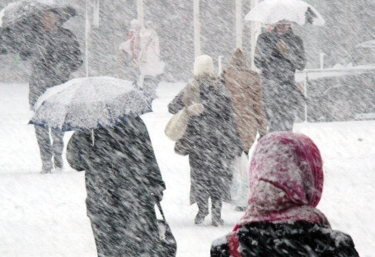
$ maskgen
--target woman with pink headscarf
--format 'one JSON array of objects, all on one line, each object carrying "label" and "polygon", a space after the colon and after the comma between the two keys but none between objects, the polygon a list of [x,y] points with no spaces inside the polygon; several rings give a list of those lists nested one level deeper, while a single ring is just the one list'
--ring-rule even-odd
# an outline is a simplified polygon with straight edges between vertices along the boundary
[{"label": "woman with pink headscarf", "polygon": [[222,238],[216,239],[211,248],[211,257],[227,257],[274,256],[281,257],[308,256],[321,257],[325,256],[356,257],[358,253],[350,236],[342,232],[333,230],[324,214],[316,208],[321,198],[324,180],[321,156],[319,150],[312,140],[304,135],[291,132],[277,132],[268,134],[261,139],[256,148],[251,161],[249,177],[250,181],[250,194],[247,211],[230,234]]},{"label": "woman with pink headscarf", "polygon": [[125,54],[130,57],[132,57],[134,63],[138,65],[139,56],[140,48],[140,38],[141,24],[138,20],[134,19],[130,22],[131,27],[128,35],[125,42],[120,45],[120,50]]},{"label": "woman with pink headscarf", "polygon": [[141,23],[138,19],[133,19],[130,23],[131,28],[130,29],[127,37],[125,42],[121,43],[119,49],[123,53],[124,53],[127,59],[127,71],[128,79],[135,81],[132,84],[137,85],[138,78],[140,74],[139,67],[140,45],[140,39]]}]

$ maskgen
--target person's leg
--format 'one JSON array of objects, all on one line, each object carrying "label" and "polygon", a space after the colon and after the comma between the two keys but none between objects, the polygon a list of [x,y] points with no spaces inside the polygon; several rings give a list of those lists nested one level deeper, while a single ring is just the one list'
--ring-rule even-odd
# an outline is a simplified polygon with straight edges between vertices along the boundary
[{"label": "person's leg", "polygon": [[49,131],[49,129],[44,128],[40,126],[34,126],[37,140],[39,147],[40,151],[40,155],[42,162],[42,173],[47,173],[51,172],[53,166],[52,165],[52,156],[51,141]]},{"label": "person's leg", "polygon": [[[279,104],[275,102],[272,103],[267,106],[268,127],[268,133],[270,133],[278,131],[283,131],[284,129],[283,123],[284,119],[284,116],[281,109],[279,108],[281,108]],[[278,101],[277,99],[274,101]]]},{"label": "person's leg", "polygon": [[294,113],[286,113],[284,116],[283,125],[282,123],[283,129],[283,131],[293,131],[294,117]]},{"label": "person's leg", "polygon": [[198,212],[195,218],[195,224],[199,224],[203,223],[204,219],[209,213],[209,209],[208,204],[209,200],[209,196],[207,192],[203,192],[201,193],[200,193],[196,200],[197,201],[198,211]]},{"label": "person's leg", "polygon": [[64,136],[64,132],[59,131],[55,130],[51,130],[52,140],[53,140],[52,145],[54,161],[54,164],[55,168],[63,168],[63,159],[62,157],[64,145],[64,140],[63,142]]},{"label": "person's leg", "polygon": [[276,124],[275,120],[277,113],[275,113],[275,100],[277,97],[277,83],[274,81],[270,80],[266,78],[262,78],[262,98],[264,106],[266,117],[268,129],[268,132],[272,132],[275,128],[274,128]]},{"label": "person's leg", "polygon": [[150,100],[154,100],[157,97],[156,92],[157,87],[159,83],[159,79],[158,77],[150,76],[145,76],[144,78],[143,89],[144,93]]},{"label": "person's leg", "polygon": [[278,110],[279,110],[280,115],[279,116],[279,131],[293,131],[293,127],[295,116],[296,110],[298,109],[299,101],[299,96],[293,89],[295,86],[291,84],[286,84],[281,87],[281,89],[279,93],[279,100],[280,98]]},{"label": "person's leg", "polygon": [[63,140],[64,136],[64,132],[59,131],[51,129],[52,141],[53,139],[52,145],[53,153],[54,165],[56,169],[59,168],[63,168],[63,160],[62,155],[64,146],[64,142]]},{"label": "person's leg", "polygon": [[130,80],[134,81],[133,82],[132,85],[138,89],[140,89],[141,77],[140,71],[138,67],[134,66],[131,69],[130,76]]},{"label": "person's leg", "polygon": [[270,105],[270,112],[272,112],[272,118],[270,122],[270,126],[268,132],[285,131],[293,131],[293,126],[295,115],[295,111],[297,107],[297,103],[295,97],[293,93],[290,89],[291,85],[285,84],[287,85],[282,85],[278,87],[273,101]]},{"label": "person's leg", "polygon": [[219,226],[224,224],[224,222],[221,218],[222,201],[220,197],[216,196],[211,196],[212,209],[212,225],[215,226]]}]

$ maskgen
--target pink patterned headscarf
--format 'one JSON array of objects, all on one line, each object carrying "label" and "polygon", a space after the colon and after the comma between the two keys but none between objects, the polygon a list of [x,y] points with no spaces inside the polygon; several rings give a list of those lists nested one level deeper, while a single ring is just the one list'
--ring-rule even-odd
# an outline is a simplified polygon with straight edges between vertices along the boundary
[{"label": "pink patterned headscarf", "polygon": [[[250,188],[249,206],[245,214],[234,228],[234,233],[240,226],[254,222],[271,222],[275,223],[290,222],[302,220],[320,224],[330,225],[324,214],[315,208],[318,204],[321,198],[323,187],[324,176],[322,166],[323,164],[319,149],[310,138],[302,134],[290,132],[276,132],[265,135],[259,142],[251,159],[249,176]],[[230,239],[230,247],[232,256],[240,256],[238,252],[238,242],[235,232],[233,235]]]}]

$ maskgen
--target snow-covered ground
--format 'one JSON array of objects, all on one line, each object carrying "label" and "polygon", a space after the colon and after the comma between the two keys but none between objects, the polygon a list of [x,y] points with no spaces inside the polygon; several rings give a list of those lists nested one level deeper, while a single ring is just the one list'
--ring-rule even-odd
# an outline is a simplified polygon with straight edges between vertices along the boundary
[{"label": "snow-covered ground", "polygon": [[[41,164],[33,127],[28,122],[32,114],[28,107],[28,84],[0,84],[0,257],[53,257],[57,256],[88,257],[96,256],[95,245],[89,221],[86,216],[85,201],[84,173],[75,172],[66,165],[63,171],[43,175],[39,173]],[[361,257],[375,256],[375,227],[373,218],[375,214],[375,121],[357,121],[353,122],[311,124],[305,123],[296,124],[295,131],[308,135],[316,142],[323,155],[325,175],[325,185],[322,199],[318,207],[326,214],[333,228],[346,232],[352,236]],[[222,215],[225,221],[225,226],[218,228],[210,226],[210,215],[206,220],[206,226],[194,226],[193,220],[197,210],[196,205],[189,206],[189,169],[187,157],[177,156],[173,151],[173,143],[163,134],[164,127],[170,116],[166,107],[175,94],[183,87],[184,83],[162,83],[158,90],[159,97],[153,104],[154,112],[143,116],[149,130],[167,189],[162,203],[167,219],[178,242],[178,257],[199,257],[208,256],[211,243],[214,239],[230,231],[243,213],[233,211],[234,207],[228,204],[224,204]],[[67,133],[65,140],[69,139],[71,133]]]}]

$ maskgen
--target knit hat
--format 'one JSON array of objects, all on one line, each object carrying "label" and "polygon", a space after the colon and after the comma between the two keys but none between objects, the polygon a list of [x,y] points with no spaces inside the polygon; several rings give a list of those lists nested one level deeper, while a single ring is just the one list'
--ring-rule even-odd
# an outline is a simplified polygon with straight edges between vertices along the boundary
[{"label": "knit hat", "polygon": [[206,74],[207,75],[214,76],[214,68],[213,61],[211,57],[207,55],[201,55],[196,58],[194,65],[194,76],[198,76]]}]

